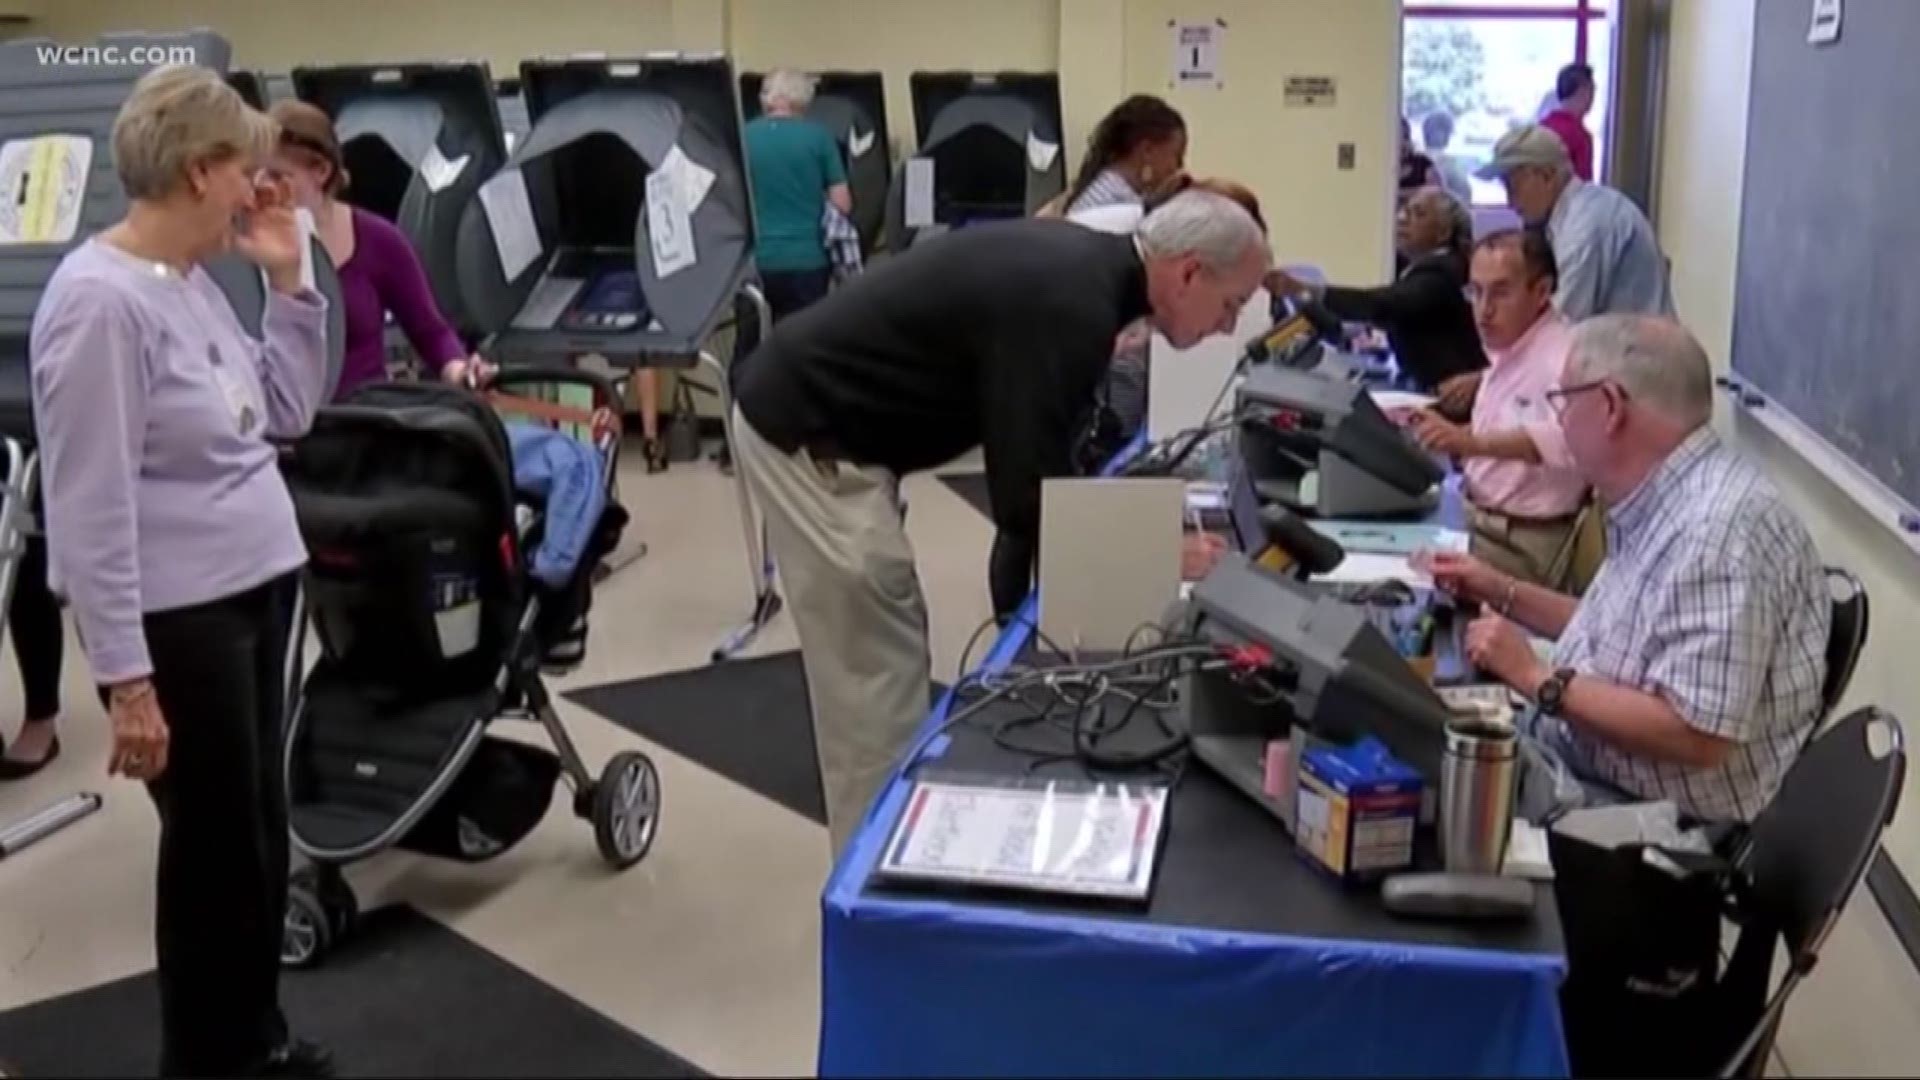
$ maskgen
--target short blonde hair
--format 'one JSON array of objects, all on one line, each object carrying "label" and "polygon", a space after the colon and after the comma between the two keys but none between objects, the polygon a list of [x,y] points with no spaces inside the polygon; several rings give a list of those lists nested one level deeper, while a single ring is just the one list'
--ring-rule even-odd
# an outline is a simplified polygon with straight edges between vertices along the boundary
[{"label": "short blonde hair", "polygon": [[142,76],[119,111],[112,130],[112,145],[116,170],[129,199],[158,199],[173,192],[193,165],[240,156],[263,158],[274,150],[278,127],[269,117],[251,108],[215,71],[195,65],[179,64],[162,66]]},{"label": "short blonde hair", "polygon": [[797,70],[782,68],[769,73],[763,83],[760,96],[763,108],[769,108],[780,102],[796,112],[805,112],[812,103],[816,89],[816,80],[809,74]]}]

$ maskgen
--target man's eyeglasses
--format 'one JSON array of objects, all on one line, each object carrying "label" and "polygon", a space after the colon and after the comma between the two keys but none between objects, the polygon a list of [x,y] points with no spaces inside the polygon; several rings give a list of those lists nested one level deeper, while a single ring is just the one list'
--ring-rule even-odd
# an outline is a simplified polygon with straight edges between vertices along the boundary
[{"label": "man's eyeglasses", "polygon": [[[1566,387],[1553,389],[1546,392],[1544,396],[1557,416],[1563,416],[1568,407],[1570,399],[1579,394],[1601,389],[1611,384],[1609,379],[1601,379]],[[1620,393],[1625,396],[1623,389]]]}]

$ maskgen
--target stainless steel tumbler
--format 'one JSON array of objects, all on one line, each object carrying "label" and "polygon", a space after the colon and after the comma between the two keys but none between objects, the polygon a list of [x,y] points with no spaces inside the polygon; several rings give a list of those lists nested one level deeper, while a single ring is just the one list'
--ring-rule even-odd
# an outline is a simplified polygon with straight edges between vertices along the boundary
[{"label": "stainless steel tumbler", "polygon": [[1440,845],[1445,869],[1451,873],[1501,874],[1510,836],[1517,765],[1517,737],[1513,728],[1475,716],[1459,716],[1447,725],[1440,787]]}]

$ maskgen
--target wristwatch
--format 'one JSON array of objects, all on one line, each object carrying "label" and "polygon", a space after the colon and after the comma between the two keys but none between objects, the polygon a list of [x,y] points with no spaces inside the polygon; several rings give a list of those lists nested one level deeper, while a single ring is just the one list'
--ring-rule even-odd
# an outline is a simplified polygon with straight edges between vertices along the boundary
[{"label": "wristwatch", "polygon": [[1534,696],[1540,712],[1547,716],[1556,716],[1560,715],[1568,685],[1577,672],[1570,668],[1562,668],[1553,672],[1537,689]]}]

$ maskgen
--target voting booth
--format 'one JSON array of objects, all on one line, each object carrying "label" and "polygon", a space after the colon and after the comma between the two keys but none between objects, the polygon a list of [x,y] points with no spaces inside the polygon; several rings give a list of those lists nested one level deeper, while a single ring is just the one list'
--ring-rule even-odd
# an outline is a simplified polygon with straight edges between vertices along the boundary
[{"label": "voting booth", "polygon": [[505,161],[506,149],[490,74],[484,62],[298,67],[291,74],[296,96],[324,111],[333,120],[349,182],[342,195],[350,203],[393,222],[407,236],[420,259],[438,309],[469,342],[481,334],[478,317],[465,307],[455,268],[457,238],[463,214],[478,188]]},{"label": "voting booth", "polygon": [[1053,73],[915,72],[910,78],[918,151],[903,163],[890,200],[889,245],[902,250],[920,236],[987,221],[1027,217],[1066,188],[1066,163],[1061,152],[1062,112],[1058,76]]},{"label": "voting booth", "polygon": [[[490,354],[503,363],[567,363],[581,355],[597,355],[618,368],[700,367],[713,372],[724,418],[732,417],[726,365],[709,350],[709,341],[745,307],[762,330],[769,320],[753,277],[754,225],[734,71],[725,56],[672,54],[626,59],[586,58],[525,61],[519,73],[530,126],[499,171],[481,185],[462,215],[456,247],[459,284],[465,310],[474,313]],[[743,480],[739,496],[756,586],[754,617],[714,652],[730,655],[778,611],[770,563],[758,536]]]},{"label": "voting booth", "polygon": [[[815,95],[806,116],[825,127],[839,146],[852,199],[851,219],[859,234],[863,254],[871,255],[881,240],[893,167],[882,74],[875,71],[832,71],[811,73],[816,80]],[[744,116],[750,121],[761,115],[760,95],[765,73],[749,72],[741,75],[741,103]]]},{"label": "voting booth", "polygon": [[296,97],[291,79],[287,74],[271,74],[249,69],[237,69],[227,73],[227,82],[256,110],[265,111],[278,101]]}]

